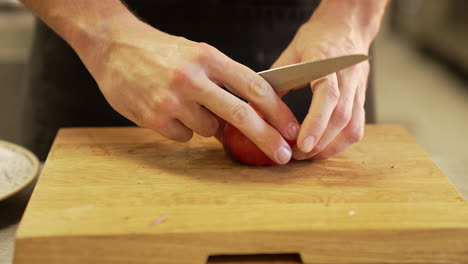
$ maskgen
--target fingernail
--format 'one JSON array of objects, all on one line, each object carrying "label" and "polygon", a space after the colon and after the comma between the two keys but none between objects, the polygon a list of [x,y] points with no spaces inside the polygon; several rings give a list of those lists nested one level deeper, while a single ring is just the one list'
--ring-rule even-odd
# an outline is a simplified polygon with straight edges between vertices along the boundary
[{"label": "fingernail", "polygon": [[299,131],[299,127],[296,123],[292,122],[288,125],[287,130],[287,135],[289,140],[295,140],[297,137]]},{"label": "fingernail", "polygon": [[280,163],[281,164],[285,164],[290,160],[292,153],[290,149],[284,146],[277,151],[277,159]]},{"label": "fingernail", "polygon": [[313,147],[315,142],[315,138],[312,136],[308,136],[303,140],[301,150],[306,153],[311,151]]}]

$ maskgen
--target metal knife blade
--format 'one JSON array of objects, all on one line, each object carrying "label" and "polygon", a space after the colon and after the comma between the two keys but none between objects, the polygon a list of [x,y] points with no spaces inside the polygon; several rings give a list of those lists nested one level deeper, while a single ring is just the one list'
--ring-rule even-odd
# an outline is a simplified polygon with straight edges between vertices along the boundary
[{"label": "metal knife blade", "polygon": [[368,59],[368,55],[358,54],[350,55],[329,58],[316,61],[299,63],[267,70],[257,73],[261,76],[270,84],[277,93],[304,86],[310,82],[340,70]]}]

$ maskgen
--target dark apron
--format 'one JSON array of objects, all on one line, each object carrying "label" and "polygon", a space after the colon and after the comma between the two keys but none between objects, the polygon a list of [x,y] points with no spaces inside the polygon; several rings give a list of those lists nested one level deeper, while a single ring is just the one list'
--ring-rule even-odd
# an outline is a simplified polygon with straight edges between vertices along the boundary
[{"label": "dark apron", "polygon": [[[125,2],[130,10],[146,22],[167,33],[182,36],[194,41],[205,42],[217,48],[231,58],[257,71],[268,69],[287,46],[300,26],[308,19],[319,2],[312,0],[262,0],[226,1],[219,0],[203,1],[191,1],[181,0],[161,1],[129,0]],[[73,50],[57,35],[40,21],[37,21],[28,75],[28,90],[25,103],[23,140],[26,146],[39,156],[41,160],[45,159],[58,129],[62,127],[103,126],[125,126],[134,125],[111,108],[102,95],[95,82]],[[292,109],[300,121],[305,117],[311,101],[310,89],[302,89],[286,96],[284,100]]]}]

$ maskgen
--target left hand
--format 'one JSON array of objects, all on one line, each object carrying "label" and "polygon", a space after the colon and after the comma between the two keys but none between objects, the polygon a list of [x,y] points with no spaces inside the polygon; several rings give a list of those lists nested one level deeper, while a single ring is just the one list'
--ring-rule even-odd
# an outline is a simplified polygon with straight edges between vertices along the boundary
[{"label": "left hand", "polygon": [[[299,160],[312,158],[317,159],[326,159],[342,151],[352,144],[361,140],[364,133],[365,119],[364,102],[369,69],[369,63],[365,61],[332,74],[311,83],[313,98],[309,111],[301,127],[297,140],[297,145],[293,150],[293,158]],[[277,60],[272,67],[278,67],[295,63],[310,61],[350,54],[368,54],[370,42],[365,34],[360,29],[335,17],[329,19],[313,18],[302,26],[288,47]]]}]

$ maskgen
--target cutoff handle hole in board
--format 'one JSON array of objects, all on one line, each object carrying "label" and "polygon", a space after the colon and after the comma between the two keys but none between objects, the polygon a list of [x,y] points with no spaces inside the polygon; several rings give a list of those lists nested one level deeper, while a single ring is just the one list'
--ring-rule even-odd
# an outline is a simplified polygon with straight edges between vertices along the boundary
[{"label": "cutoff handle hole in board", "polygon": [[222,255],[224,254],[216,255],[211,255],[208,257],[207,264],[303,264],[299,253],[287,253],[285,254],[230,254]]}]

